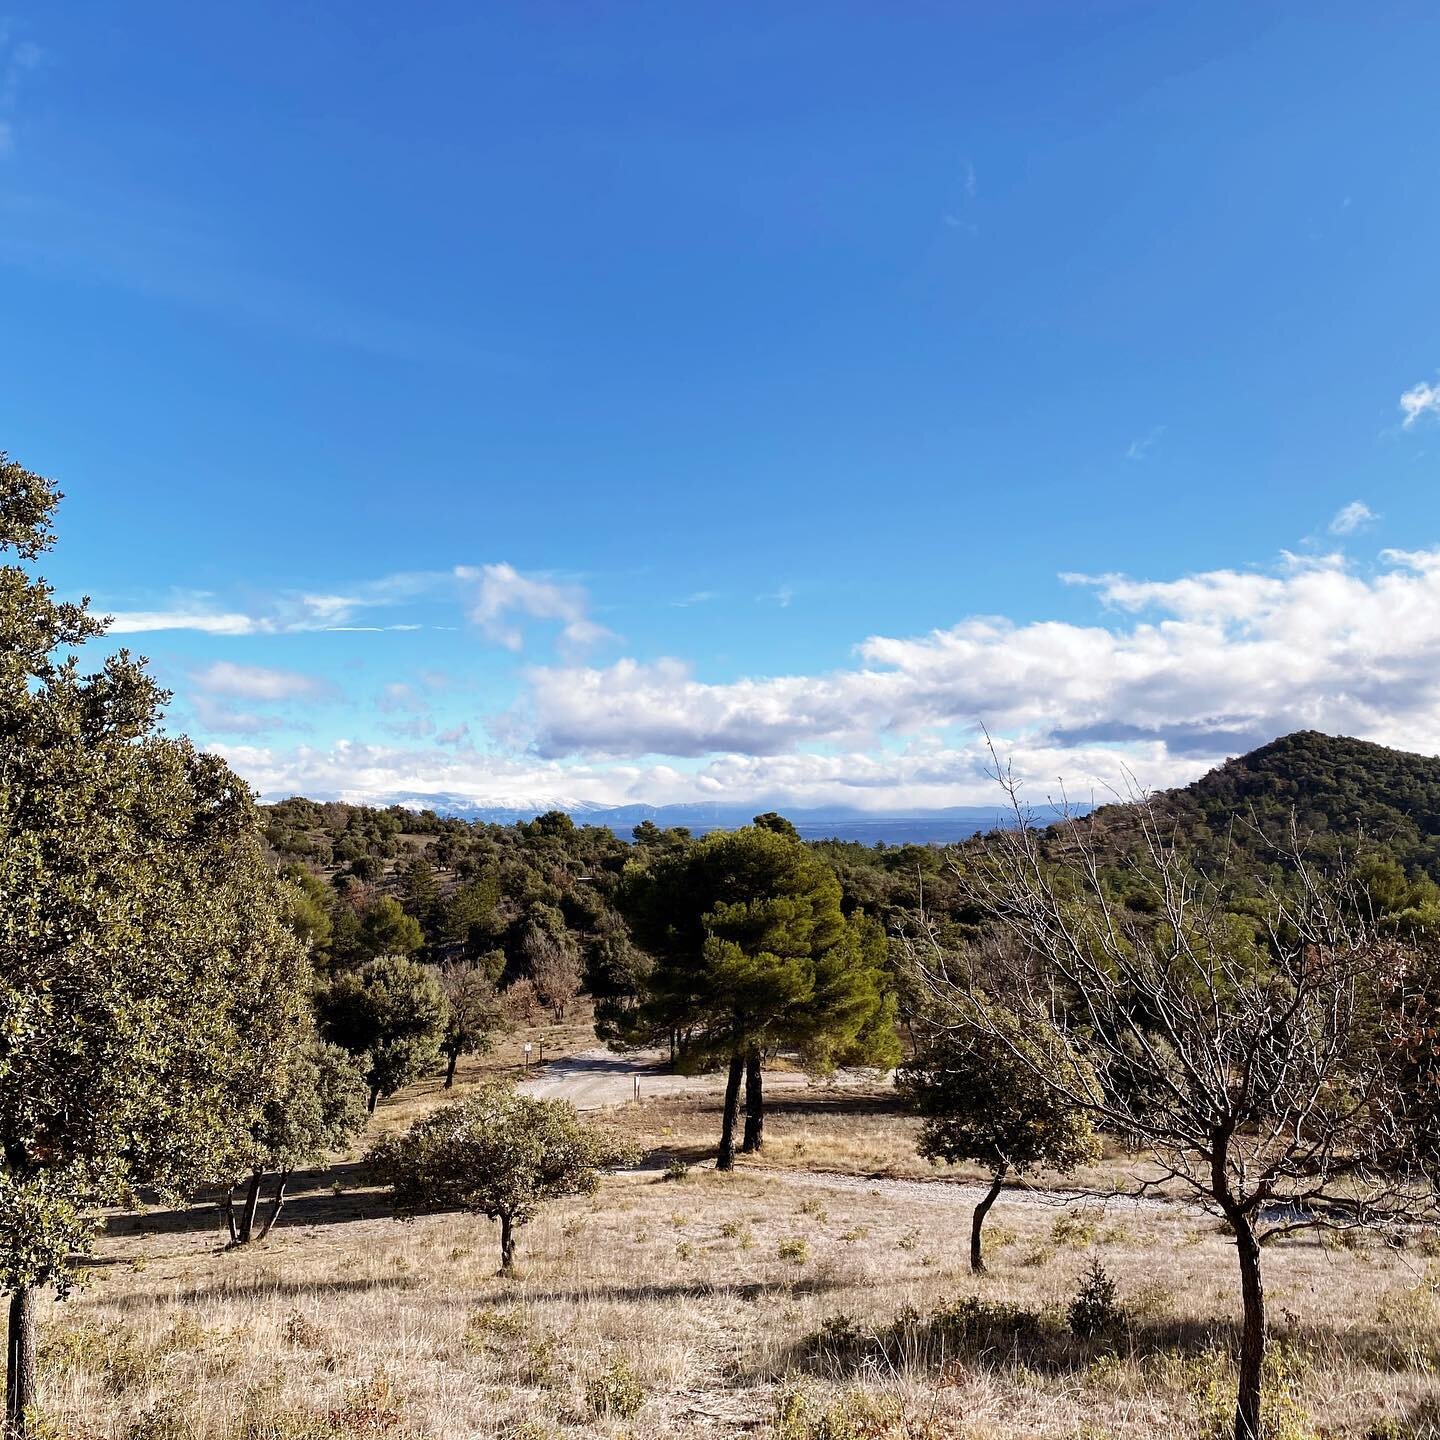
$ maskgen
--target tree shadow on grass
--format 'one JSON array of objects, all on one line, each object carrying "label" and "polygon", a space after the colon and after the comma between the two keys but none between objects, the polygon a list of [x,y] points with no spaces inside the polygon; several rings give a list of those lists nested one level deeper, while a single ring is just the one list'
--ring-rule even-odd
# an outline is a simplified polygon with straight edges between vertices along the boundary
[{"label": "tree shadow on grass", "polygon": [[897,1093],[858,1091],[839,1086],[832,1088],[821,1086],[795,1091],[776,1089],[767,1094],[765,1105],[766,1118],[814,1118],[824,1116],[884,1117],[909,1114]]},{"label": "tree shadow on grass", "polygon": [[[286,1205],[277,1231],[388,1217],[393,1212],[377,1190],[365,1189],[365,1179],[358,1161],[295,1171],[288,1181]],[[114,1237],[214,1232],[224,1234],[225,1226],[220,1207],[224,1191],[215,1189],[182,1206],[108,1215],[103,1223],[104,1234]],[[274,1190],[275,1176],[267,1176],[262,1195],[260,1216],[264,1217]],[[243,1191],[236,1189],[237,1207]]]},{"label": "tree shadow on grass", "polygon": [[[219,1279],[186,1295],[187,1302],[202,1298],[237,1299],[302,1298],[326,1295],[337,1296],[389,1291],[419,1290],[427,1283],[424,1276],[397,1275],[368,1278],[292,1280],[240,1277]],[[153,1296],[142,1294],[106,1296],[106,1305],[117,1310],[148,1309],[156,1304]]]},{"label": "tree shadow on grass", "polygon": [[[973,1294],[939,1306],[926,1314],[902,1310],[893,1321],[875,1326],[860,1324],[842,1313],[825,1319],[818,1330],[799,1340],[768,1365],[844,1382],[879,1369],[938,1374],[954,1364],[1020,1369],[1061,1377],[1083,1376],[1102,1357],[1112,1356],[1147,1366],[1181,1365],[1218,1352],[1233,1356],[1238,1346],[1239,1322],[1229,1318],[1129,1318],[1092,1337],[1075,1335],[1061,1317]],[[1278,1327],[1271,1332],[1272,1344],[1293,1346],[1302,1354],[1337,1354],[1387,1373],[1418,1372],[1431,1362],[1417,1356],[1404,1337],[1381,1325],[1344,1328],[1306,1322]]]},{"label": "tree shadow on grass", "polygon": [[811,1277],[800,1276],[785,1280],[739,1282],[713,1281],[640,1283],[631,1285],[558,1287],[546,1290],[524,1290],[525,1303],[570,1302],[602,1299],[607,1302],[644,1304],[689,1299],[734,1298],[753,1303],[772,1295],[797,1296],[818,1294],[847,1287],[844,1283],[819,1275]]}]

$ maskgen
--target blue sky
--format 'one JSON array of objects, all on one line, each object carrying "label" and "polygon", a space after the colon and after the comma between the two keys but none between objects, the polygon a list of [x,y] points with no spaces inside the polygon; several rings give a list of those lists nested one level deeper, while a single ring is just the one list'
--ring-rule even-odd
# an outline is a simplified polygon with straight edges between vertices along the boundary
[{"label": "blue sky", "polygon": [[175,691],[171,724],[228,755],[261,791],[369,798],[440,792],[497,802],[729,799],[907,809],[990,800],[980,722],[1037,785],[1168,784],[1300,724],[1440,750],[1440,193],[1433,156],[1440,13],[1423,4],[559,5],[104,5],[76,1],[0,11],[0,447],[61,481],[68,497],[48,572],[66,593],[88,592]]}]

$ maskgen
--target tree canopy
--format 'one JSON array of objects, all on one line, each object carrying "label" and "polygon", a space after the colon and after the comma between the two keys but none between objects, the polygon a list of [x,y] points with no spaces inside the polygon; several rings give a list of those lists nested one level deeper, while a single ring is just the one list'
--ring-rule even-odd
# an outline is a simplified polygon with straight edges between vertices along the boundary
[{"label": "tree canopy", "polygon": [[884,935],[862,916],[845,917],[836,877],[801,842],[775,829],[757,826],[710,835],[696,844],[660,852],[647,864],[636,863],[628,873],[624,899],[637,942],[655,958],[637,1006],[615,1017],[615,1031],[623,1041],[672,1036],[681,1068],[699,1070],[729,1066],[719,1164],[731,1166],[740,1080],[750,1061],[756,1132],[759,1128],[759,1056],[783,1045],[794,1046],[813,1068],[824,1071],[845,1063],[890,1063],[899,1056],[894,1034],[894,1003],[886,973]]},{"label": "tree canopy", "polygon": [[362,1060],[369,1089],[369,1109],[374,1110],[379,1097],[390,1095],[414,1080],[438,1059],[449,1016],[448,1004],[435,971],[403,956],[387,955],[374,959],[355,971],[338,975],[317,999],[322,1029],[328,1038]]},{"label": "tree canopy", "polygon": [[531,1221],[545,1201],[568,1195],[593,1193],[603,1172],[638,1160],[638,1151],[631,1143],[581,1119],[569,1102],[524,1096],[504,1081],[488,1083],[462,1102],[443,1107],[416,1123],[405,1134],[382,1137],[369,1152],[366,1165],[378,1182],[390,1187],[397,1210],[404,1215],[460,1209],[500,1222],[502,1273],[514,1273],[514,1229]]},{"label": "tree canopy", "polygon": [[980,1163],[993,1174],[992,1187],[975,1208],[972,1222],[971,1269],[983,1270],[982,1226],[1006,1178],[1043,1168],[1063,1173],[1099,1156],[1099,1145],[1086,1110],[1041,1077],[1056,1067],[1044,1034],[1026,1034],[1019,1022],[996,1007],[985,1024],[965,1024],[962,1018],[933,1030],[920,1051],[897,1073],[900,1092],[923,1119],[918,1146],[921,1154],[935,1161]]},{"label": "tree canopy", "polygon": [[138,1184],[177,1195],[227,1172],[245,1142],[255,1107],[232,1086],[244,1019],[262,1002],[255,992],[274,955],[297,952],[283,889],[261,850],[249,791],[220,760],[158,733],[164,695],[139,662],[123,650],[84,674],[73,651],[104,631],[83,604],[57,603],[49,586],[27,567],[52,544],[52,515],[60,497],[53,484],[0,455],[0,545],[21,562],[0,567],[0,1136],[0,1282],[11,1293],[8,1410],[12,1430],[23,1429],[34,1383],[33,1297],[38,1286],[64,1293],[90,1243],[93,1206],[123,1201]]}]

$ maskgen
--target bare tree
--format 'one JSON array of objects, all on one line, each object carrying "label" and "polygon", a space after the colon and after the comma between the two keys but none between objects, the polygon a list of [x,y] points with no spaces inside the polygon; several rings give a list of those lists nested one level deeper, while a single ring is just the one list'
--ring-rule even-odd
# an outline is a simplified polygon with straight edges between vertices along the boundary
[{"label": "bare tree", "polygon": [[[1139,1184],[1179,1186],[1234,1229],[1242,1305],[1235,1440],[1259,1440],[1266,1336],[1262,1246],[1306,1229],[1393,1225],[1434,1213],[1434,1189],[1417,1135],[1430,1133],[1427,1096],[1415,1088],[1415,1022],[1424,1010],[1415,955],[1379,933],[1364,893],[1348,873],[1320,874],[1295,835],[1268,882],[1251,875],[1243,898],[1227,874],[1201,874],[1163,831],[1161,818],[1144,799],[1135,802],[1136,834],[1124,854],[1100,854],[1093,828],[1068,817],[1048,831],[1038,830],[1008,775],[1001,775],[1014,809],[1014,827],[969,849],[956,864],[962,894],[989,919],[988,938],[961,954],[946,953],[923,923],[909,942],[912,960],[937,1014],[958,1027],[977,1025],[1050,1091],[1156,1160],[1161,1178]],[[1039,1048],[1015,1043],[1016,1019],[1025,1035],[1049,1037]]]},{"label": "bare tree", "polygon": [[541,999],[552,1011],[556,1021],[563,1021],[565,1011],[579,992],[582,977],[579,959],[572,944],[537,929],[526,937],[524,947],[536,989]]}]

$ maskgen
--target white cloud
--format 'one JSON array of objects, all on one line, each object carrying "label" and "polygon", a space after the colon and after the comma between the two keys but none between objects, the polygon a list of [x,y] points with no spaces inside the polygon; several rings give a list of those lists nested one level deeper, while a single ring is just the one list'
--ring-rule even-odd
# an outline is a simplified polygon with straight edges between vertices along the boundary
[{"label": "white cloud", "polygon": [[1409,428],[1426,415],[1440,415],[1440,382],[1435,383],[1421,382],[1404,392],[1400,397],[1399,404],[1404,416],[1402,423],[1404,428]]},{"label": "white cloud", "polygon": [[197,690],[206,694],[269,702],[292,700],[323,700],[333,698],[336,688],[327,680],[293,671],[222,661],[218,661],[190,675],[190,679]]},{"label": "white cloud", "polygon": [[1328,527],[1331,534],[1342,536],[1349,535],[1379,518],[1366,504],[1357,500],[1344,505],[1332,519]]},{"label": "white cloud", "polygon": [[117,635],[171,631],[190,631],[227,636],[249,636],[319,632],[376,633],[384,631],[413,631],[423,628],[417,623],[355,623],[365,611],[397,605],[447,589],[454,591],[454,577],[446,571],[394,575],[356,585],[350,593],[279,593],[249,612],[217,608],[210,593],[176,593],[164,609],[111,611],[110,633]]},{"label": "white cloud", "polygon": [[789,608],[795,596],[795,589],[790,584],[783,584],[773,592],[756,596],[757,603],[769,603],[774,604],[780,608]]},{"label": "white cloud", "polygon": [[459,566],[453,572],[458,579],[475,586],[468,612],[470,620],[492,641],[518,653],[524,646],[524,633],[520,618],[560,623],[562,643],[577,651],[614,638],[610,631],[588,618],[588,600],[583,588],[519,572],[511,564],[499,563],[479,567]]},{"label": "white cloud", "polygon": [[[298,793],[359,803],[387,803],[410,797],[452,798],[482,806],[546,809],[557,806],[689,803],[707,801],[759,801],[799,807],[841,806],[898,813],[956,805],[1001,804],[987,747],[978,737],[955,747],[914,746],[894,755],[858,751],[761,757],[726,754],[695,770],[655,761],[646,765],[571,763],[485,752],[439,737],[427,745],[411,747],[342,740],[325,748],[305,745],[285,748],[231,742],[214,746],[267,799]],[[1168,755],[1157,741],[1120,754],[1110,747],[1028,743],[1009,746],[1007,754],[1030,781],[1029,796],[1036,805],[1061,795],[1060,778],[1071,801],[1104,801],[1126,790],[1131,765],[1153,785],[1179,784],[1193,776],[1194,763]]]},{"label": "white cloud", "polygon": [[415,691],[414,687],[405,682],[393,682],[384,686],[377,700],[377,708],[384,712],[391,713],[401,711],[422,712],[428,708],[428,702]]},{"label": "white cloud", "polygon": [[1024,624],[980,616],[918,638],[871,637],[858,647],[858,666],[829,673],[705,683],[677,661],[532,669],[523,713],[541,757],[723,756],[732,768],[753,759],[815,766],[819,747],[870,755],[886,774],[900,775],[886,748],[904,740],[970,734],[981,721],[1025,754],[1092,756],[1099,750],[1147,758],[1146,784],[1163,775],[1199,773],[1206,765],[1291,730],[1312,727],[1426,751],[1440,750],[1440,552],[1386,553],[1376,573],[1359,574],[1337,556],[1286,560],[1273,574],[1216,571],[1158,583],[1110,575],[1090,581],[1102,602],[1126,618],[1110,625],[1039,622]]},{"label": "white cloud", "polygon": [[261,633],[263,626],[254,616],[237,613],[203,613],[187,611],[129,611],[110,614],[109,634],[120,635],[182,630],[197,631],[208,634],[237,636]]},{"label": "white cloud", "polygon": [[1144,435],[1131,441],[1125,453],[1125,458],[1130,461],[1140,461],[1146,459],[1151,451],[1163,436],[1165,432],[1165,426],[1161,425],[1154,427]]},{"label": "white cloud", "polygon": [[[0,112],[13,112],[17,107],[23,80],[28,73],[37,69],[44,58],[41,47],[29,41],[11,42],[7,26],[0,22]],[[14,150],[14,125],[8,120],[0,119],[0,157]]]},{"label": "white cloud", "polygon": [[191,710],[203,729],[212,734],[230,734],[253,735],[285,728],[287,723],[279,716],[238,710],[203,694],[197,694],[190,697]]}]

